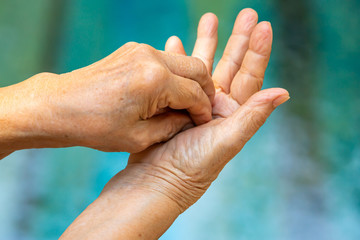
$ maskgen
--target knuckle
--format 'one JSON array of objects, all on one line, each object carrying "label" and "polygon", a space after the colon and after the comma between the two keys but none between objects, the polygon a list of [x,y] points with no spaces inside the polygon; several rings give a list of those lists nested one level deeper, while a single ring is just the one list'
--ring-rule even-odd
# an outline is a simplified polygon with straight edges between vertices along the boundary
[{"label": "knuckle", "polygon": [[225,51],[223,54],[222,59],[226,62],[234,65],[238,68],[242,67],[241,66],[241,61],[235,58],[234,57],[232,53],[231,52]]},{"label": "knuckle", "polygon": [[249,79],[253,79],[257,81],[262,83],[263,82],[264,74],[266,73],[262,72],[258,72],[248,68],[245,64],[240,68],[240,73],[246,76],[248,76]]},{"label": "knuckle", "polygon": [[158,83],[166,79],[168,76],[169,71],[167,69],[156,57],[154,54],[155,54],[155,50],[151,47],[147,45],[143,44],[140,44],[138,48],[136,49],[134,58],[135,58],[138,63],[139,61],[139,72],[141,76],[144,86],[153,85],[154,83]]},{"label": "knuckle", "polygon": [[205,95],[204,94],[203,90],[198,82],[193,82],[191,88],[192,97],[194,101],[200,101],[201,97],[201,96]]},{"label": "knuckle", "polygon": [[259,111],[255,109],[255,110],[252,111],[252,114],[249,115],[250,130],[255,131],[261,127],[265,122],[267,117],[262,111]]},{"label": "knuckle", "polygon": [[154,64],[154,65],[150,67],[150,69],[152,76],[155,80],[159,79],[163,79],[165,78],[167,74],[167,69],[166,71],[165,67],[160,64]]},{"label": "knuckle", "polygon": [[157,83],[161,82],[167,78],[168,74],[168,72],[165,67],[160,64],[156,63],[148,63],[144,68],[142,73],[143,75],[144,80],[145,79],[147,84],[154,85],[152,84]]},{"label": "knuckle", "polygon": [[124,55],[126,55],[133,56],[134,52],[136,52],[137,47],[138,49],[139,44],[135,42],[127,42],[107,57],[113,59],[118,59]]},{"label": "knuckle", "polygon": [[246,108],[243,114],[243,118],[244,118],[242,122],[246,122],[245,127],[241,133],[242,138],[245,142],[249,140],[255,133],[265,122],[267,118],[267,114],[255,108],[247,107],[249,106],[244,105]]},{"label": "knuckle", "polygon": [[140,61],[142,62],[153,58],[154,52],[155,52],[153,48],[148,45],[130,42],[124,45],[127,46],[128,49],[132,49],[131,56],[132,54],[133,61],[140,62]]},{"label": "knuckle", "polygon": [[114,52],[114,55],[118,57],[125,53],[133,51],[136,51],[137,47],[138,49],[139,44],[135,42],[128,42],[126,43]]},{"label": "knuckle", "polygon": [[133,48],[139,46],[139,44],[135,42],[128,42],[122,46],[128,48]]},{"label": "knuckle", "polygon": [[139,45],[139,49],[138,49],[140,53],[147,55],[151,55],[154,54],[155,50],[154,48],[146,44],[142,44],[144,43],[140,44]]}]

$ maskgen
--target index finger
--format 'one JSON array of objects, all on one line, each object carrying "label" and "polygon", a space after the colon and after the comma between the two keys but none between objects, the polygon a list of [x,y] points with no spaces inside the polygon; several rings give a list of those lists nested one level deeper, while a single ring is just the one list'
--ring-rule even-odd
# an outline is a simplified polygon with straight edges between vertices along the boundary
[{"label": "index finger", "polygon": [[192,57],[162,52],[162,58],[170,71],[176,75],[185,78],[190,79],[197,82],[201,87],[209,98],[212,104],[214,99],[215,93],[215,88],[211,77],[204,63],[200,59]]},{"label": "index finger", "polygon": [[212,109],[211,104],[207,96],[203,90],[197,82],[184,78],[179,76],[173,75],[173,79],[170,83],[170,85],[167,89],[164,96],[166,100],[166,105],[171,108],[178,110],[182,109],[186,109],[190,115],[190,116],[196,125],[204,124],[212,119]]}]

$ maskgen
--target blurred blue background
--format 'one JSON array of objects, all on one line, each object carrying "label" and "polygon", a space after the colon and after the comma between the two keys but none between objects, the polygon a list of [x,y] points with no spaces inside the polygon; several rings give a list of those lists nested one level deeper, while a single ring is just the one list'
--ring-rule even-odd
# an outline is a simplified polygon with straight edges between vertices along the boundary
[{"label": "blurred blue background", "polygon": [[[289,102],[276,111],[265,125],[234,160],[227,166],[203,198],[177,219],[161,239],[178,240],[212,239],[281,240],[313,239],[320,240],[360,240],[360,45],[360,0],[339,1],[333,0],[223,0],[219,1],[199,0],[142,0],[127,1],[123,0],[0,0],[0,86],[6,86],[24,80],[37,73],[47,71],[61,73],[88,65],[106,56],[128,41],[143,42],[163,50],[166,39],[172,35],[177,35],[183,40],[186,50],[190,53],[196,37],[197,24],[202,14],[211,11],[218,15],[220,21],[219,44],[216,61],[220,58],[236,16],[242,8],[251,7],[258,11],[261,20],[271,20],[274,30],[274,44],[273,53],[265,81],[265,87],[280,86],[288,89],[292,98]],[[83,148],[28,150],[15,153],[0,162],[0,240],[27,239],[57,239],[66,228],[98,195],[105,184],[113,175],[126,166],[128,153],[105,153]]]}]

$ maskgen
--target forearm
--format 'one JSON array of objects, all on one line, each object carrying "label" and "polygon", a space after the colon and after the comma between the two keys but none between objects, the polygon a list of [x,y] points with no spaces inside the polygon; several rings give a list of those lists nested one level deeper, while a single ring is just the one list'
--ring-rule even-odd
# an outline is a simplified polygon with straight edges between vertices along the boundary
[{"label": "forearm", "polygon": [[118,239],[158,239],[170,226],[183,210],[178,203],[168,196],[164,191],[170,190],[171,186],[156,177],[144,173],[142,168],[128,168],[116,175],[107,185],[97,200],[92,203],[74,222],[65,232],[60,239],[99,239],[103,240]]},{"label": "forearm", "polygon": [[0,158],[2,158],[14,151],[23,149],[66,146],[68,144],[65,138],[61,139],[59,136],[55,136],[48,131],[47,124],[52,121],[51,119],[51,110],[48,104],[49,96],[46,96],[47,92],[44,88],[52,81],[52,78],[55,78],[59,75],[47,73],[41,73],[21,83],[0,89]]}]

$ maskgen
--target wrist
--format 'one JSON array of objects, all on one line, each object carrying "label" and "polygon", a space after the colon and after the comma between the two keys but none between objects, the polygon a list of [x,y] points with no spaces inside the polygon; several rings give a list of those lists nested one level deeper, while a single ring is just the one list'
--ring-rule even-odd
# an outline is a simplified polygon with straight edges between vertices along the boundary
[{"label": "wrist", "polygon": [[64,233],[60,239],[97,239],[97,235],[107,239],[158,239],[170,226],[181,213],[178,203],[174,201],[161,191],[155,187],[159,182],[153,178],[141,167],[134,168],[130,166],[119,173],[109,181],[100,195],[72,224]]},{"label": "wrist", "polygon": [[158,196],[159,199],[175,206],[179,215],[183,212],[198,200],[206,190],[207,187],[200,187],[197,185],[191,184],[191,181],[185,181],[180,175],[176,173],[176,170],[172,171],[166,168],[143,163],[130,163],[127,167],[110,181],[104,189],[103,193],[105,194],[109,191],[114,191],[125,188],[132,191],[134,190],[139,191],[150,192]]},{"label": "wrist", "polygon": [[56,119],[51,119],[51,110],[48,105],[48,101],[50,97],[47,90],[49,89],[53,80],[57,79],[58,75],[49,73],[40,73],[23,82],[7,87],[0,89],[0,105],[1,109],[0,116],[0,120],[1,124],[0,129],[0,136],[1,142],[0,151],[5,153],[23,149],[33,148],[58,147],[68,145],[67,139],[61,139],[57,136],[52,135],[50,131],[47,128],[48,124]]}]

